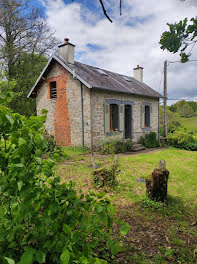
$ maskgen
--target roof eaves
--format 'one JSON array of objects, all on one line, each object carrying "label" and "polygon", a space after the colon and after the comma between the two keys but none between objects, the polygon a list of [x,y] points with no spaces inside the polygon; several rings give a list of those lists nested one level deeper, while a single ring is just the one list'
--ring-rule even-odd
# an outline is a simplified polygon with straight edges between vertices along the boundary
[{"label": "roof eaves", "polygon": [[51,62],[53,58],[53,56],[51,56],[43,70],[40,75],[36,81],[34,85],[30,91],[27,97],[28,99],[30,97],[34,90],[37,85],[42,77],[44,73],[48,67]]}]

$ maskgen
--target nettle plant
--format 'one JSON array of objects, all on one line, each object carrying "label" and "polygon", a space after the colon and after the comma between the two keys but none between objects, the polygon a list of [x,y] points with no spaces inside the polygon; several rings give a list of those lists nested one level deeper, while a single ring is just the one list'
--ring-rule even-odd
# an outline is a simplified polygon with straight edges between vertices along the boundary
[{"label": "nettle plant", "polygon": [[[27,118],[18,114],[12,113],[10,109],[0,105],[0,146],[1,150],[0,155],[0,263],[19,264],[45,263],[56,264],[60,263],[64,264],[71,263],[107,263],[98,248],[103,248],[103,251],[111,252],[112,255],[117,253],[120,247],[117,242],[111,239],[114,210],[109,201],[100,194],[89,193],[85,197],[83,194],[79,197],[74,190],[73,183],[67,184],[60,184],[60,178],[54,176],[53,171],[54,163],[52,159],[43,159],[42,157],[47,148],[47,142],[43,136],[46,114],[40,117],[33,117]],[[126,234],[129,228],[128,225],[123,225],[120,229],[122,235]]]}]

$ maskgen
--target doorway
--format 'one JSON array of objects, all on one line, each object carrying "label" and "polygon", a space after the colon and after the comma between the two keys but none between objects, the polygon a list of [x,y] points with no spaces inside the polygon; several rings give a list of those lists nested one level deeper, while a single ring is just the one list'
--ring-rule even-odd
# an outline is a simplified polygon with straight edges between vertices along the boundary
[{"label": "doorway", "polygon": [[133,138],[132,137],[132,110],[131,105],[125,105],[125,139]]}]

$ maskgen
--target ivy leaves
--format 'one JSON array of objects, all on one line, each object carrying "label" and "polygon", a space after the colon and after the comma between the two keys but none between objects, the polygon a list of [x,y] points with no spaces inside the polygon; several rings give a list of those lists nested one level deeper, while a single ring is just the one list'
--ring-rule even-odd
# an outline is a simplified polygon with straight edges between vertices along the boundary
[{"label": "ivy leaves", "polygon": [[171,24],[168,23],[169,31],[165,31],[162,35],[160,41],[161,49],[166,50],[170,51],[168,52],[176,53],[180,51],[181,62],[186,63],[189,59],[191,55],[192,50],[196,44],[197,40],[196,38],[197,36],[197,20],[196,18],[192,18],[190,19],[190,23],[188,26],[188,19],[186,18],[177,23]]}]

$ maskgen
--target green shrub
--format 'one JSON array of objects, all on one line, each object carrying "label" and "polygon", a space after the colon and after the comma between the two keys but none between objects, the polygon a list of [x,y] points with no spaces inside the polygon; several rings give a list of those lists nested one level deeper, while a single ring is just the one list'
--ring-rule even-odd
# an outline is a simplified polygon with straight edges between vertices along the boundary
[{"label": "green shrub", "polygon": [[122,139],[121,140],[119,135],[113,135],[111,136],[106,138],[104,142],[102,142],[101,151],[104,154],[110,154],[123,153],[128,151],[132,151],[133,147],[133,145],[132,140],[124,141]]},{"label": "green shrub", "polygon": [[102,168],[97,169],[93,171],[93,177],[94,183],[96,186],[103,187],[105,186],[113,188],[116,184],[116,176],[118,168],[118,163],[116,159],[114,157],[110,165],[101,167]]},{"label": "green shrub", "polygon": [[154,132],[150,132],[149,134],[145,134],[145,135],[143,138],[142,136],[140,142],[147,148],[152,148],[161,146],[159,145],[159,141],[157,139],[157,134]]},{"label": "green shrub", "polygon": [[183,129],[183,127],[180,122],[176,121],[172,121],[172,122],[168,124],[167,129],[169,133],[172,133],[177,130],[177,127],[178,129],[182,127]]},{"label": "green shrub", "polygon": [[67,157],[67,156],[64,152],[64,150],[62,146],[57,145],[55,141],[54,136],[50,135],[45,131],[44,134],[44,138],[47,142],[47,147],[46,152],[44,156],[46,159],[46,157],[50,157],[54,159],[54,161],[58,162],[62,160],[62,159],[66,159]]},{"label": "green shrub", "polygon": [[77,196],[73,183],[67,184],[60,184],[60,178],[55,176],[53,172],[54,162],[51,158],[42,159],[48,148],[47,142],[43,135],[46,116],[26,118],[18,114],[14,114],[6,107],[0,105],[0,213],[0,263],[18,263],[22,264],[45,263],[55,264],[70,263],[108,263],[102,259],[103,257],[98,251],[99,246],[107,250],[113,254],[117,253],[119,249],[118,244],[110,238],[113,222],[113,208],[110,204],[109,200],[105,199],[102,194],[98,194],[90,193],[86,195]]},{"label": "green shrub", "polygon": [[126,143],[126,150],[129,151],[133,151],[133,143],[131,139],[127,140],[126,139],[125,145]]},{"label": "green shrub", "polygon": [[169,133],[167,138],[168,142],[168,144],[177,148],[180,148],[188,150],[196,151],[197,149],[197,137],[191,133],[187,132],[185,129],[179,128],[181,129],[178,129],[172,133]]}]

